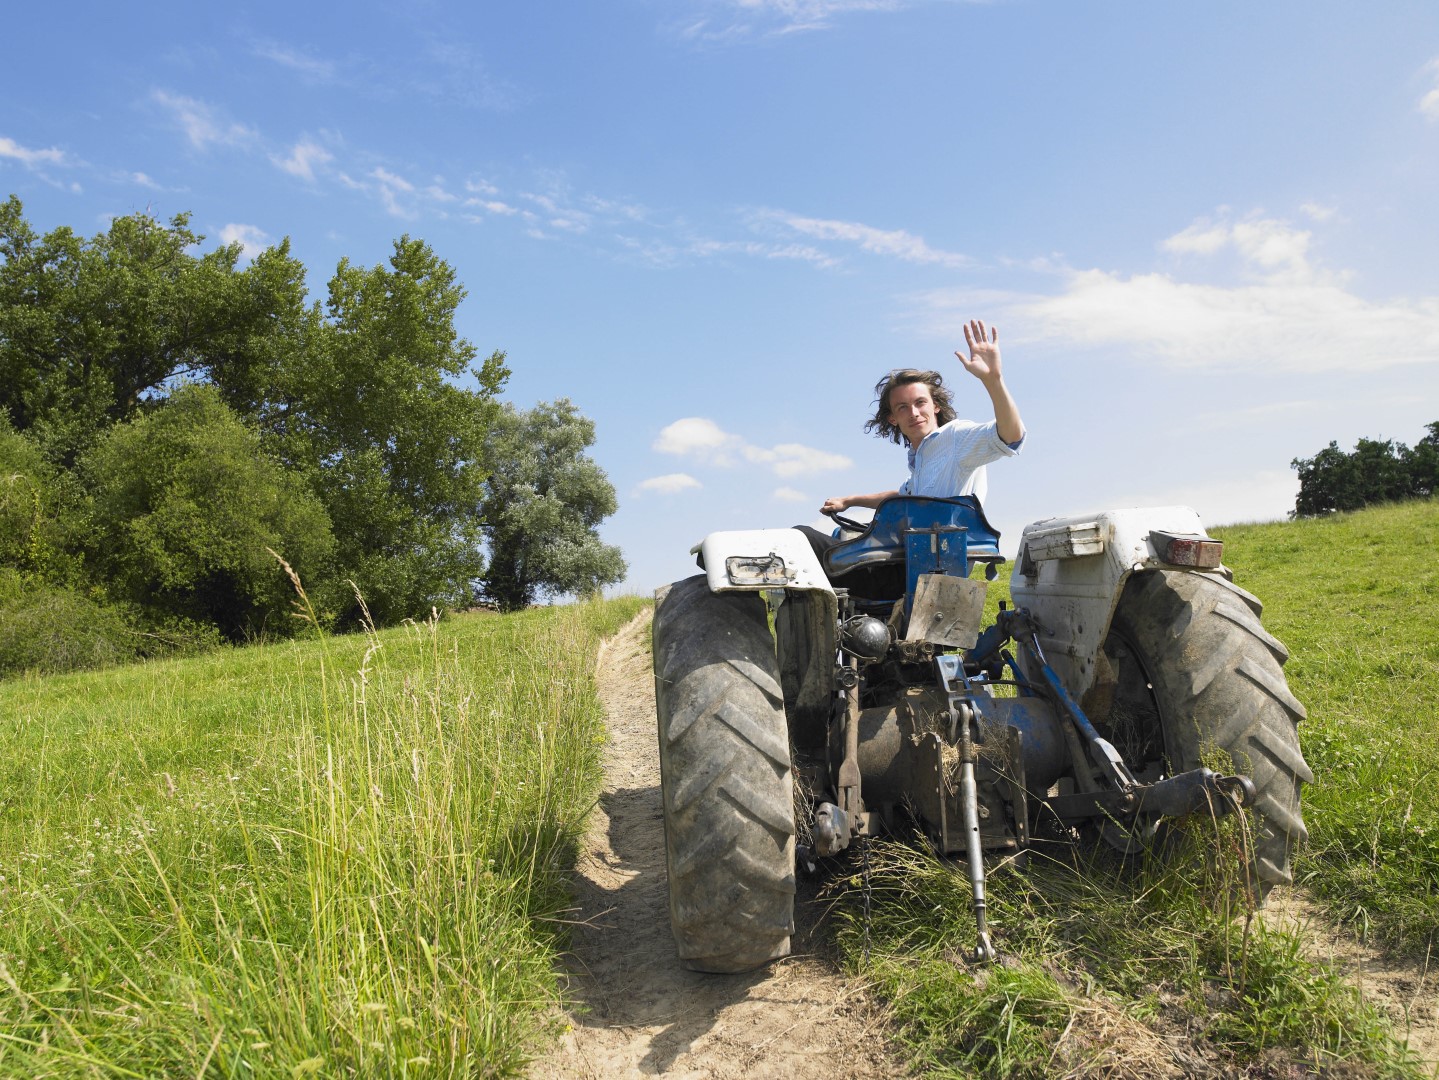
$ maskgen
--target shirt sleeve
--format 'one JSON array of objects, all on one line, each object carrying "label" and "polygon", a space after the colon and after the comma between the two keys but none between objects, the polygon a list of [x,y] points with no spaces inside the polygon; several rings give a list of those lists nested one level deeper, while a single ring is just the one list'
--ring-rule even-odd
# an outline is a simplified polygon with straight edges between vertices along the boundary
[{"label": "shirt sleeve", "polygon": [[957,420],[939,429],[934,435],[948,442],[947,453],[953,456],[957,468],[972,469],[996,461],[1003,457],[1017,456],[1027,436],[1027,429],[1015,443],[1007,443],[999,436],[997,421],[971,422]]}]

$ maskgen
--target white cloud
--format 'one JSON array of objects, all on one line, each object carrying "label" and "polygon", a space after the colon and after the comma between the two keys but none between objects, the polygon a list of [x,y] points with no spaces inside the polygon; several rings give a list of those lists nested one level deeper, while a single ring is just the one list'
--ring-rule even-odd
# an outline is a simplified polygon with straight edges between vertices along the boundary
[{"label": "white cloud", "polygon": [[937,318],[935,331],[955,336],[966,312],[981,308],[993,312],[994,322],[1015,329],[1015,337],[1129,351],[1138,362],[1156,362],[1175,369],[1232,373],[1301,374],[1340,370],[1358,375],[1396,365],[1439,363],[1439,296],[1372,301],[1349,290],[1346,277],[1310,263],[1310,233],[1269,218],[1251,218],[1237,223],[1200,221],[1160,245],[1173,253],[1209,257],[1229,248],[1241,257],[1240,284],[1195,283],[1157,272],[1126,274],[1097,269],[1064,271],[1059,290],[1050,295],[989,292],[936,292],[926,298]]},{"label": "white cloud", "polygon": [[819,472],[844,469],[852,465],[851,458],[795,443],[779,444],[770,448],[753,445],[739,436],[726,432],[710,419],[698,417],[679,419],[662,429],[652,446],[658,452],[696,458],[716,467],[733,467],[741,462],[768,467],[775,475],[787,478]]},{"label": "white cloud", "polygon": [[295,144],[288,158],[271,157],[271,161],[278,167],[290,174],[310,182],[314,182],[317,168],[322,168],[334,159],[334,155],[322,146],[310,139],[303,139]]},{"label": "white cloud", "polygon": [[812,497],[805,493],[790,487],[779,487],[772,492],[771,497],[775,501],[799,503],[808,503],[812,501]]},{"label": "white cloud", "polygon": [[271,245],[271,240],[267,233],[255,226],[246,224],[231,223],[224,226],[219,230],[219,241],[226,246],[238,242],[242,247],[243,258],[253,259]]},{"label": "white cloud", "polygon": [[901,10],[906,4],[902,0],[726,0],[723,5],[733,9],[728,18],[714,19],[707,17],[692,18],[675,26],[675,33],[688,40],[721,43],[741,41],[760,35],[780,35],[828,28],[836,17],[852,13]]},{"label": "white cloud", "polygon": [[820,240],[834,240],[852,244],[869,253],[896,258],[906,262],[937,265],[953,268],[967,266],[971,262],[965,256],[931,248],[923,239],[904,230],[884,230],[858,223],[802,217],[797,215],[771,212],[760,215],[760,220],[771,219],[801,234]]},{"label": "white cloud", "polygon": [[1227,226],[1215,226],[1205,222],[1196,222],[1181,232],[1166,239],[1162,245],[1165,250],[1180,254],[1213,254],[1230,242],[1230,231]]},{"label": "white cloud", "polygon": [[1307,256],[1312,233],[1291,227],[1286,221],[1256,216],[1232,223],[1222,218],[1218,222],[1202,219],[1162,242],[1162,249],[1177,254],[1212,255],[1226,248],[1233,248],[1245,263],[1258,272],[1270,275],[1281,274],[1302,279],[1313,273]]},{"label": "white cloud", "polygon": [[417,215],[412,208],[401,205],[400,196],[414,194],[415,186],[404,178],[381,167],[377,167],[368,175],[378,183],[380,197],[387,211],[394,216],[404,218],[413,218]]},{"label": "white cloud", "polygon": [[1338,208],[1321,204],[1312,201],[1302,204],[1300,208],[1302,212],[1316,222],[1324,222],[1332,219],[1338,214]]},{"label": "white cloud", "polygon": [[740,441],[737,436],[726,434],[714,421],[704,418],[692,417],[678,420],[663,428],[653,444],[653,450],[668,454],[719,457],[721,464],[730,464],[724,452]]},{"label": "white cloud", "polygon": [[816,449],[799,444],[787,443],[767,449],[745,445],[742,449],[745,459],[753,463],[769,465],[776,475],[783,477],[794,477],[818,472],[842,470],[851,466],[854,462],[846,456]]},{"label": "white cloud", "polygon": [[701,488],[702,484],[692,476],[684,473],[672,473],[648,478],[636,486],[636,494],[653,493],[663,495],[672,495]]},{"label": "white cloud", "polygon": [[64,166],[68,164],[64,151],[57,148],[34,149],[26,147],[7,137],[0,136],[0,158],[6,158],[17,161],[29,168],[33,169],[43,165]]},{"label": "white cloud", "polygon": [[317,81],[331,81],[336,75],[335,65],[329,61],[308,56],[275,42],[260,42],[254,47],[255,54]]},{"label": "white cloud", "polygon": [[185,133],[192,145],[198,149],[206,149],[210,144],[227,145],[242,145],[252,141],[258,136],[255,130],[242,124],[225,120],[210,106],[195,99],[161,90],[154,90],[151,98],[169,111],[172,117]]},{"label": "white cloud", "polygon": [[1429,73],[1435,84],[1421,99],[1418,106],[1419,111],[1430,121],[1439,121],[1439,58],[1435,58],[1427,65],[1425,70]]},{"label": "white cloud", "polygon": [[[841,266],[841,260],[817,248],[808,245],[794,244],[775,245],[758,241],[722,241],[701,239],[692,241],[685,249],[689,254],[704,258],[734,254],[766,259],[783,259],[807,262],[825,269]],[[674,249],[667,247],[666,255],[674,255]]]},{"label": "white cloud", "polygon": [[485,200],[473,198],[465,200],[463,205],[477,207],[489,213],[504,216],[512,216],[519,212],[516,208],[498,200]]}]

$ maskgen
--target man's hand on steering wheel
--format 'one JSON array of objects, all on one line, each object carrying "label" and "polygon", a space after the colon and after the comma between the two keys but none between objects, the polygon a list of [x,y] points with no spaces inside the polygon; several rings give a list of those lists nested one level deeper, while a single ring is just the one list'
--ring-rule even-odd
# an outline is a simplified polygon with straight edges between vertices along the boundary
[{"label": "man's hand on steering wheel", "polygon": [[867,523],[859,522],[842,514],[837,510],[828,510],[822,508],[822,512],[843,529],[848,531],[863,532],[869,527]]}]

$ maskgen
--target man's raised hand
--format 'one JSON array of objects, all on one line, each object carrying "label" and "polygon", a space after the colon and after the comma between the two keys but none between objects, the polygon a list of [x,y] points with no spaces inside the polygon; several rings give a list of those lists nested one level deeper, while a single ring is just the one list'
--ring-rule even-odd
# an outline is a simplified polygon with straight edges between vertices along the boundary
[{"label": "man's raised hand", "polygon": [[969,351],[968,358],[956,350],[955,355],[968,372],[983,381],[987,382],[1000,379],[1002,370],[997,328],[991,326],[987,331],[984,323],[977,319],[964,326],[964,335]]}]

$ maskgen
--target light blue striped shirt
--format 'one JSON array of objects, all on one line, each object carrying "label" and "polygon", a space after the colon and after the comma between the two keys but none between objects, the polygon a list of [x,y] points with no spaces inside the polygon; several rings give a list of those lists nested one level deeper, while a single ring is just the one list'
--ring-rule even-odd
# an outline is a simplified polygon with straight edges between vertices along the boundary
[{"label": "light blue striped shirt", "polygon": [[957,419],[938,428],[923,439],[918,447],[910,446],[908,454],[910,477],[899,489],[900,494],[946,498],[974,494],[983,505],[987,492],[986,465],[1003,457],[1018,455],[1027,432],[1014,444],[1005,443],[998,434],[996,420],[980,423]]}]

